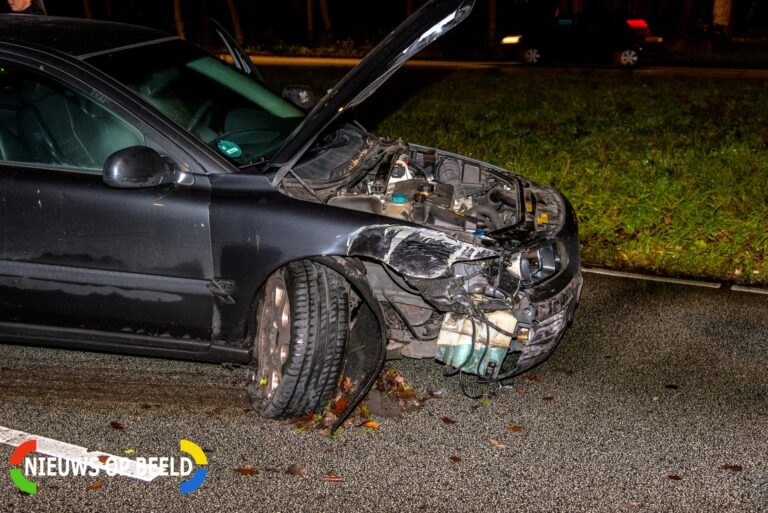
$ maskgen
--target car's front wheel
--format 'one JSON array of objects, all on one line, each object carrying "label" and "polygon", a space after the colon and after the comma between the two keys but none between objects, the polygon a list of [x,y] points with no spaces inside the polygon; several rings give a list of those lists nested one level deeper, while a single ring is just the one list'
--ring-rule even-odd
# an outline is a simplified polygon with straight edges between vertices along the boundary
[{"label": "car's front wheel", "polygon": [[631,48],[622,50],[615,53],[614,58],[615,64],[622,67],[627,68],[632,68],[636,66],[639,62],[640,56],[637,50]]},{"label": "car's front wheel", "polygon": [[289,264],[269,276],[259,295],[254,312],[252,355],[255,369],[250,376],[246,389],[247,394],[254,407],[265,417],[274,418],[294,417],[322,410],[330,399],[338,383],[348,331],[349,309],[349,288],[345,279],[335,271],[314,261],[304,260]]},{"label": "car's front wheel", "polygon": [[524,64],[531,65],[536,65],[542,63],[542,53],[540,49],[535,47],[529,47],[522,50],[520,56]]}]

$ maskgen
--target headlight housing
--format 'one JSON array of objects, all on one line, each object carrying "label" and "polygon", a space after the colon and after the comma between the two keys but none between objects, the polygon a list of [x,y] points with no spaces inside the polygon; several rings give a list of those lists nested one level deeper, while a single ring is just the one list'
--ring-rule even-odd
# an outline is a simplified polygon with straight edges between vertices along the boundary
[{"label": "headlight housing", "polygon": [[506,267],[507,271],[514,277],[522,282],[527,283],[535,284],[543,281],[557,273],[561,267],[561,260],[559,248],[554,242],[550,241],[536,248],[523,251],[515,254],[510,258]]}]

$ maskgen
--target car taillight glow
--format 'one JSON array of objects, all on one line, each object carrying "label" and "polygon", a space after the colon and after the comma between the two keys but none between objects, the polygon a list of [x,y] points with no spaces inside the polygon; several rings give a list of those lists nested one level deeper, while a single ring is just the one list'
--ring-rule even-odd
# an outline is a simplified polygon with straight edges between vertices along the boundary
[{"label": "car taillight glow", "polygon": [[633,29],[646,29],[649,27],[648,26],[647,22],[643,19],[629,19],[627,20],[626,21],[627,25]]}]

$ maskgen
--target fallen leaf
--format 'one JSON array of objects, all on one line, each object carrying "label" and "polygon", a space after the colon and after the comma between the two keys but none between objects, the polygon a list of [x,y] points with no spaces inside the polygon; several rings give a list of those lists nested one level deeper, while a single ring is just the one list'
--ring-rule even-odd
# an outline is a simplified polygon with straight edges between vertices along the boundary
[{"label": "fallen leaf", "polygon": [[545,401],[553,401],[555,398],[552,396],[547,396],[542,399]]},{"label": "fallen leaf", "polygon": [[109,456],[105,455],[99,455],[98,457],[98,461],[102,464],[106,464],[108,461],[109,460]]},{"label": "fallen leaf", "polygon": [[403,457],[395,457],[393,460],[393,461],[396,465],[401,466],[405,465],[407,463],[407,459]]},{"label": "fallen leaf", "polygon": [[516,392],[517,395],[520,396],[524,395],[525,393],[525,388],[523,387],[517,387]]},{"label": "fallen leaf", "polygon": [[640,504],[636,501],[630,500],[625,500],[620,503],[620,507],[624,509],[633,509],[637,508]]},{"label": "fallen leaf", "polygon": [[524,379],[531,382],[538,382],[541,380],[540,379],[537,375],[533,374],[527,374],[527,373],[520,376]]},{"label": "fallen leaf", "polygon": [[289,422],[293,423],[299,430],[308,429],[318,422],[321,418],[317,415],[310,412],[301,417],[293,419]]},{"label": "fallen leaf", "polygon": [[733,472],[739,472],[743,470],[743,468],[741,465],[729,464],[724,464],[719,467],[723,470],[725,470]]},{"label": "fallen leaf", "polygon": [[88,490],[97,490],[103,488],[104,484],[104,480],[98,480],[89,484],[87,487]]},{"label": "fallen leaf", "polygon": [[379,429],[379,424],[372,420],[368,420],[370,421],[366,421],[359,425],[359,427],[364,427],[372,429]]},{"label": "fallen leaf", "polygon": [[461,458],[455,455],[451,455],[449,458],[452,462],[457,463],[461,462]]},{"label": "fallen leaf", "polygon": [[124,453],[127,455],[131,455],[135,453],[135,450],[131,448],[128,448],[124,450]]},{"label": "fallen leaf", "polygon": [[123,430],[124,428],[122,424],[120,422],[116,421],[112,421],[110,424],[113,429],[118,430]]},{"label": "fallen leaf", "polygon": [[449,425],[454,424],[457,422],[446,416],[442,417],[442,423]]},{"label": "fallen leaf", "polygon": [[669,476],[668,474],[668,479],[678,481],[684,479],[680,476],[675,474],[670,474]]},{"label": "fallen leaf", "polygon": [[340,417],[349,404],[350,400],[348,395],[344,394],[335,403],[331,411],[336,417]]},{"label": "fallen leaf", "polygon": [[351,378],[347,376],[343,378],[340,388],[344,393],[348,393],[352,391],[353,385]]},{"label": "fallen leaf", "polygon": [[490,439],[489,441],[491,445],[495,447],[495,448],[502,449],[507,448],[508,446],[499,442],[498,440],[494,439]]},{"label": "fallen leaf", "polygon": [[435,399],[439,399],[443,397],[444,393],[443,391],[439,390],[427,389],[427,393],[429,397]]},{"label": "fallen leaf", "polygon": [[513,432],[514,433],[521,432],[523,429],[523,427],[519,425],[512,425],[507,428],[508,433],[509,432]]},{"label": "fallen leaf", "polygon": [[297,464],[291,464],[287,469],[285,473],[289,475],[298,476],[302,477],[307,475],[308,471],[303,467]]},{"label": "fallen leaf", "polygon": [[252,476],[258,474],[258,473],[257,469],[249,465],[243,465],[239,467],[232,470],[242,475]]},{"label": "fallen leaf", "polygon": [[323,481],[332,482],[343,482],[344,478],[336,474],[331,473],[327,473],[323,478]]}]

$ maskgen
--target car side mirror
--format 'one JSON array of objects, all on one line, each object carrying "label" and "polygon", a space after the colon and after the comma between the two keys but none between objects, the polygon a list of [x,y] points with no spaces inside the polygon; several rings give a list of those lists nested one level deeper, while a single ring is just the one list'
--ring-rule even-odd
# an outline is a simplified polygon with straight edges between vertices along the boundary
[{"label": "car side mirror", "polygon": [[103,181],[108,186],[118,188],[140,188],[151,187],[172,182],[175,174],[172,164],[155,150],[145,146],[131,146],[117,151],[108,157],[104,165],[103,174]]},{"label": "car side mirror", "polygon": [[293,85],[287,86],[282,90],[281,96],[300,108],[307,111],[314,107],[316,103],[316,98],[314,92],[310,87],[303,85]]}]

